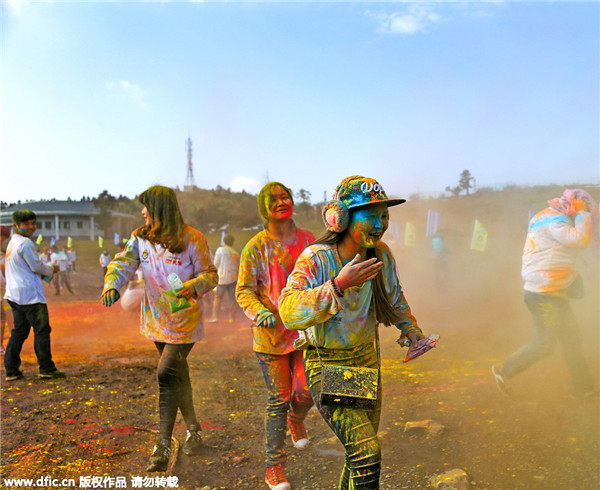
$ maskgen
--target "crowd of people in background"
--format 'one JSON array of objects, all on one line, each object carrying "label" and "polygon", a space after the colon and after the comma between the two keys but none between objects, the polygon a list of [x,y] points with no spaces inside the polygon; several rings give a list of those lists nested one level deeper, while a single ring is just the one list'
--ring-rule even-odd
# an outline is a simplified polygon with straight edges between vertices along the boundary
[{"label": "crowd of people in background", "polygon": [[71,285],[72,276],[76,271],[76,263],[77,255],[75,249],[71,247],[64,246],[60,249],[53,244],[50,248],[44,247],[40,250],[37,246],[36,250],[43,264],[50,266],[58,266],[58,271],[53,278],[51,283],[55,289],[55,295],[59,296],[64,289],[68,290],[71,294],[75,294]]},{"label": "crowd of people in background", "polygon": [[[389,199],[377,180],[354,175],[342,180],[322,214],[327,231],[317,241],[311,232],[297,227],[292,219],[294,204],[291,190],[280,182],[270,182],[259,192],[257,203],[265,228],[249,240],[239,254],[234,248],[234,235],[225,234],[213,257],[203,234],[184,223],[173,189],[153,185],[139,196],[145,224],[135,230],[113,258],[105,248],[98,259],[104,281],[101,300],[106,307],[116,303],[129,282],[141,293],[133,303],[141,304],[141,334],[154,343],[158,352],[159,432],[146,471],[166,471],[172,453],[171,440],[176,417],[180,411],[187,428],[183,451],[189,455],[198,454],[202,446],[201,427],[195,411],[187,358],[196,343],[204,337],[204,309],[208,310],[207,322],[234,321],[238,307],[252,323],[253,348],[266,385],[265,430],[265,484],[272,490],[287,490],[292,488],[285,474],[287,430],[294,448],[302,451],[311,443],[304,421],[313,404],[345,449],[345,462],[339,481],[339,489],[378,489],[382,456],[377,434],[382,406],[381,383],[376,388],[376,404],[366,409],[323,398],[322,376],[326,365],[376,370],[380,379],[379,325],[396,326],[406,344],[415,347],[426,339],[408,305],[397,275],[395,259],[382,238],[389,224],[389,207],[404,203],[404,199]],[[499,392],[510,397],[513,388],[512,379],[549,354],[560,342],[573,383],[573,395],[580,398],[598,397],[597,381],[587,366],[581,348],[582,340],[569,299],[583,296],[582,280],[575,270],[577,250],[587,247],[593,237],[598,238],[598,205],[586,191],[568,189],[531,219],[523,254],[522,272],[526,305],[531,313],[535,332],[534,340],[491,369]],[[31,239],[36,230],[36,213],[24,209],[13,213],[13,233],[5,226],[1,227],[0,284],[2,291],[2,348],[7,382],[22,378],[20,351],[32,328],[40,378],[57,378],[66,376],[53,363],[50,345],[50,324],[43,283],[48,282],[59,296],[64,289],[75,295],[70,279],[76,272],[77,255],[73,247],[37,249]],[[431,237],[436,289],[443,293],[447,287],[447,244],[439,231]],[[5,350],[4,338],[7,331],[11,333]],[[12,311],[12,328],[9,324],[7,311]]]}]

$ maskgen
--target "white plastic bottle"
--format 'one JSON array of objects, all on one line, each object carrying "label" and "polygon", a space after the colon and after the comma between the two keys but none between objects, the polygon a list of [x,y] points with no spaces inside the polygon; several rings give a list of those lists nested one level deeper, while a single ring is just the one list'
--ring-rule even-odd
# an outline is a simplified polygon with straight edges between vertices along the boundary
[{"label": "white plastic bottle", "polygon": [[183,289],[184,285],[180,278],[179,277],[176,273],[172,273],[168,275],[167,280],[172,288],[173,290],[177,291],[181,289]]}]

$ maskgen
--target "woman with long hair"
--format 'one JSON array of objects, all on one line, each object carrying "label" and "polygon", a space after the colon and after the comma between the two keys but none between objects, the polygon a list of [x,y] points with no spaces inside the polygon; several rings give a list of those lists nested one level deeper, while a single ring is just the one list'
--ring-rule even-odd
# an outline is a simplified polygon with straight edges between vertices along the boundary
[{"label": "woman with long hair", "polygon": [[[143,206],[141,213],[146,223],[134,231],[124,250],[116,255],[108,266],[101,299],[105,306],[112,306],[120,297],[119,290],[132,278],[139,266],[142,273],[144,289],[141,311],[141,334],[154,342],[159,354],[158,372],[160,424],[158,441],[154,448],[146,471],[166,471],[171,453],[171,437],[178,410],[180,410],[187,427],[186,438],[183,447],[184,452],[189,455],[197,453],[201,447],[200,425],[195,415],[187,358],[195,342],[203,339],[202,295],[213,289],[218,281],[217,271],[210,259],[207,241],[201,233],[184,223],[174,190],[163,186],[152,186],[141,194],[138,199]],[[178,288],[173,284],[173,274],[177,275],[183,286]],[[179,309],[182,304],[172,307],[183,298],[188,301],[189,306]]]},{"label": "woman with long hair", "polygon": [[378,489],[381,465],[381,451],[377,435],[381,410],[381,382],[377,387],[377,401],[374,409],[357,408],[331,403],[320,403],[322,365],[361,367],[378,369],[378,349],[374,342],[379,324],[395,325],[414,346],[424,337],[406,301],[396,273],[395,261],[389,249],[381,239],[388,226],[388,207],[403,203],[404,199],[388,199],[383,189],[375,179],[359,176],[352,176],[343,180],[337,188],[333,200],[323,209],[323,217],[328,231],[300,255],[279,300],[279,312],[286,327],[291,330],[305,330],[304,367],[312,397],[321,415],[345,448],[345,464],[339,483],[339,489]]}]

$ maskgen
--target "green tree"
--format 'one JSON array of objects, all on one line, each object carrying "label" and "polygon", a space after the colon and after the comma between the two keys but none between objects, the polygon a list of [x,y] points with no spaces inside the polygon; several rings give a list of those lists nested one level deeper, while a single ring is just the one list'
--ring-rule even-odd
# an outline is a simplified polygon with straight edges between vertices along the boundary
[{"label": "green tree", "polygon": [[92,199],[93,205],[101,211],[97,219],[99,227],[103,230],[105,237],[109,235],[112,222],[111,212],[114,208],[117,201],[115,197],[110,194],[107,190],[103,190],[97,197]]},{"label": "green tree", "polygon": [[296,202],[296,206],[299,211],[303,212],[304,215],[307,215],[310,211],[312,207],[310,203],[310,199],[311,195],[310,191],[301,188],[300,190],[294,193],[297,200],[301,202]]},{"label": "green tree", "polygon": [[459,196],[461,192],[465,191],[466,195],[470,195],[470,189],[474,187],[474,186],[475,178],[471,174],[469,170],[463,170],[459,177],[459,181],[457,186],[446,186],[445,190],[450,193],[455,197]]},{"label": "green tree", "polygon": [[459,181],[459,185],[460,189],[465,191],[467,196],[468,195],[470,194],[469,190],[473,187],[470,182],[475,182],[474,178],[471,174],[469,170],[463,170],[460,175]]},{"label": "green tree", "polygon": [[450,193],[455,197],[458,197],[461,191],[462,190],[460,186],[450,187],[452,186],[446,186],[445,190]]}]

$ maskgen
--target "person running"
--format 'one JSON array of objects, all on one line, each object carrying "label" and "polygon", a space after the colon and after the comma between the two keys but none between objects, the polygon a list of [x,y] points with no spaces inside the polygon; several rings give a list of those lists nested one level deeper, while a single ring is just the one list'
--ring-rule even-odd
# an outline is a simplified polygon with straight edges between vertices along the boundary
[{"label": "person running", "polygon": [[313,403],[306,382],[302,361],[302,353],[293,347],[299,333],[286,330],[279,316],[278,299],[297,258],[307,245],[315,239],[310,231],[297,228],[292,220],[293,200],[291,191],[281,183],[271,182],[263,187],[258,196],[258,208],[266,228],[253,237],[242,250],[240,269],[236,291],[236,299],[248,318],[253,321],[253,347],[266,382],[268,397],[265,419],[266,447],[266,484],[273,490],[283,490],[291,488],[285,474],[284,463],[286,459],[285,450],[286,425],[290,427],[293,446],[301,450],[308,445],[309,441],[304,422],[306,415]]},{"label": "person running", "polygon": [[549,206],[535,215],[530,222],[522,259],[522,276],[524,283],[524,301],[532,316],[535,334],[531,342],[512,354],[501,364],[492,366],[492,373],[499,391],[508,397],[513,393],[510,380],[553,352],[557,344],[561,344],[565,360],[572,379],[573,395],[580,398],[598,397],[598,393],[594,380],[581,349],[582,339],[574,312],[569,299],[583,296],[582,280],[575,269],[577,251],[588,246],[598,224],[598,206],[589,193],[580,189],[566,189],[562,196],[548,201]]},{"label": "person running", "polygon": [[395,261],[388,247],[381,239],[388,226],[388,207],[404,203],[405,199],[388,199],[381,185],[374,179],[361,176],[351,176],[343,180],[336,189],[333,200],[324,207],[323,216],[328,231],[301,254],[279,299],[279,311],[286,328],[293,330],[305,330],[307,343],[304,358],[306,376],[313,399],[321,415],[345,448],[345,463],[339,482],[339,489],[378,489],[381,469],[381,450],[377,435],[381,410],[381,382],[378,383],[377,403],[374,410],[354,408],[334,404],[322,405],[320,401],[322,363],[358,367],[378,368],[378,352],[374,345],[378,324],[394,325],[402,332],[400,341],[408,338],[414,346],[424,337],[407,303],[396,273]]},{"label": "person running", "polygon": [[[171,453],[171,438],[176,417],[179,408],[187,426],[186,438],[183,447],[184,453],[190,455],[198,453],[202,446],[201,429],[195,413],[187,357],[196,342],[203,338],[202,295],[216,287],[218,278],[216,269],[210,260],[207,242],[203,234],[184,223],[174,191],[168,187],[152,186],[139,196],[145,223],[133,232],[123,252],[117,254],[108,266],[101,298],[103,304],[110,308],[120,297],[119,290],[134,276],[139,265],[144,283],[141,334],[154,342],[159,354],[158,372],[160,421],[159,436],[146,471],[166,471]],[[177,296],[189,300],[189,307],[173,312],[166,291],[173,289],[168,278],[175,273],[183,284],[183,288],[176,291]]]},{"label": "person running", "polygon": [[58,270],[58,266],[48,266],[43,264],[36,252],[34,243],[30,238],[37,231],[36,214],[32,211],[24,209],[15,211],[12,216],[14,231],[7,248],[5,268],[6,276],[6,292],[4,297],[12,310],[13,326],[6,348],[4,362],[6,373],[6,381],[18,380],[24,376],[20,369],[21,361],[20,354],[24,343],[32,328],[34,333],[34,349],[39,365],[39,378],[45,379],[65,377],[65,373],[57,369],[51,355],[51,329],[46,299],[41,277],[52,277]]}]

